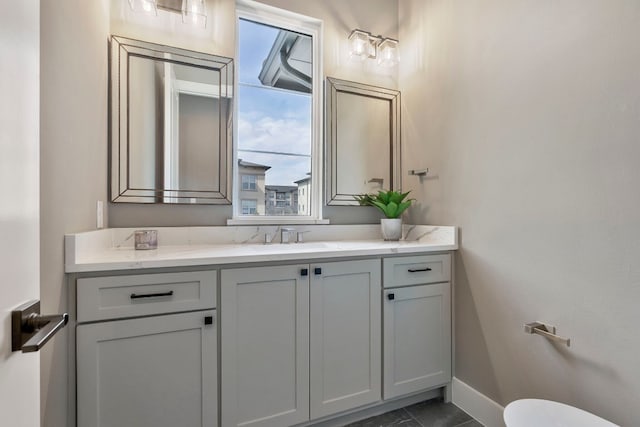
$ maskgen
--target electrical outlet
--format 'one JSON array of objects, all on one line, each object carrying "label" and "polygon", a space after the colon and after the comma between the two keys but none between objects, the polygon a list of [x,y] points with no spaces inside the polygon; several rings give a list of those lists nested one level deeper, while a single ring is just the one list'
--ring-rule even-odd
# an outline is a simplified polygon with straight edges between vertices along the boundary
[{"label": "electrical outlet", "polygon": [[101,229],[104,228],[104,202],[100,200],[98,200],[96,206],[96,225],[97,229]]}]

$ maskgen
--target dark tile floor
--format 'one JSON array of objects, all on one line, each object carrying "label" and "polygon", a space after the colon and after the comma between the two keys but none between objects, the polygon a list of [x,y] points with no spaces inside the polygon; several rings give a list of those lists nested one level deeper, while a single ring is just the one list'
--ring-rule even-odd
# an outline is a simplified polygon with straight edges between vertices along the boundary
[{"label": "dark tile floor", "polygon": [[350,424],[344,427],[453,427],[481,427],[482,425],[452,403],[444,403],[440,397],[383,414]]}]

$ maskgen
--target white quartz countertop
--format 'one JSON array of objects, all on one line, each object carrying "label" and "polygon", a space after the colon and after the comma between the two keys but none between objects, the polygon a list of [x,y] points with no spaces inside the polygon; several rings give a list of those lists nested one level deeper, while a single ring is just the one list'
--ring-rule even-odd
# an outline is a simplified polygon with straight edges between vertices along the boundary
[{"label": "white quartz countertop", "polygon": [[[394,242],[383,241],[380,236],[379,225],[316,225],[312,226],[295,226],[296,230],[305,231],[306,242],[282,244],[278,240],[279,230],[278,226],[186,227],[154,228],[158,231],[158,248],[153,250],[134,250],[132,234],[138,229],[108,229],[65,235],[65,272],[70,273],[213,265],[222,265],[257,262],[312,260],[344,257],[379,256],[398,254],[412,254],[453,250],[458,249],[457,228],[449,226],[404,226],[404,239]],[[263,244],[265,233],[276,236],[275,243]]]}]

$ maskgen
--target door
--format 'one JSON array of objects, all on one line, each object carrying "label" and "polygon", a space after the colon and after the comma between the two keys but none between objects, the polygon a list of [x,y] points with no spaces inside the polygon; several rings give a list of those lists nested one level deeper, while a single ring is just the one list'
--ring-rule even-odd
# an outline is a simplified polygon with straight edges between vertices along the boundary
[{"label": "door", "polygon": [[310,311],[310,381],[311,419],[318,418],[379,401],[381,394],[381,261],[377,259],[326,263],[311,266]]},{"label": "door", "polygon": [[300,423],[309,420],[309,292],[308,265],[289,265],[285,266],[223,270],[221,278],[221,397],[222,426],[281,427]]},{"label": "door", "polygon": [[451,381],[451,332],[450,283],[435,284],[389,289],[384,291],[384,398],[387,399],[443,385]]},{"label": "door", "polygon": [[78,427],[115,427],[131,425],[134,419],[136,427],[212,427],[217,425],[217,355],[215,311],[210,310],[185,313],[78,325],[77,330],[77,399]]},{"label": "door", "polygon": [[11,351],[11,310],[21,304],[39,297],[39,22],[39,1],[35,0],[3,1],[0,16],[0,57],[2,61],[0,68],[0,179],[2,186],[0,194],[0,265],[2,272],[2,282],[0,286],[0,381],[0,413],[2,417],[2,424],[14,427],[34,427],[40,424],[39,352],[24,354]]}]

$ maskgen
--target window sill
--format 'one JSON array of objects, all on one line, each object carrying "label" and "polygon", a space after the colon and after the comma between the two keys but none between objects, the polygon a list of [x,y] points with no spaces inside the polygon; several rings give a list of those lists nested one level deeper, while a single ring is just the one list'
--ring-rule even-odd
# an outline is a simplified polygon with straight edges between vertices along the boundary
[{"label": "window sill", "polygon": [[228,219],[227,224],[228,226],[247,225],[309,225],[318,224],[326,225],[330,224],[330,219],[314,219],[308,218],[288,217],[284,216],[282,217],[239,217]]}]

